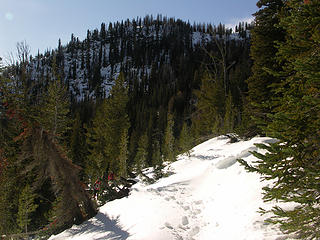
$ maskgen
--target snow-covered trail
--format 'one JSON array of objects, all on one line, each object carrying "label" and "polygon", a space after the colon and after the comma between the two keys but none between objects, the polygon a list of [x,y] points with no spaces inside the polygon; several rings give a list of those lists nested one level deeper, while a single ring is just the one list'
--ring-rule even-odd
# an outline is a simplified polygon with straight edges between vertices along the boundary
[{"label": "snow-covered trail", "polygon": [[267,204],[262,201],[261,188],[268,183],[261,183],[259,175],[247,172],[236,160],[240,157],[251,163],[255,158],[249,152],[257,150],[253,143],[273,141],[267,138],[254,138],[249,141],[241,141],[237,143],[228,143],[229,139],[223,136],[208,141],[194,148],[190,158],[180,155],[177,161],[169,165],[169,169],[173,174],[151,185],[145,185],[141,183],[134,185],[129,197],[110,202],[100,208],[98,215],[79,226],[75,226],[56,236],[52,236],[50,240],[75,239],[97,239],[166,240],[170,239],[229,240],[275,240],[285,239],[277,228],[263,223],[265,216],[261,216],[257,211],[260,207],[270,208],[272,204]]}]

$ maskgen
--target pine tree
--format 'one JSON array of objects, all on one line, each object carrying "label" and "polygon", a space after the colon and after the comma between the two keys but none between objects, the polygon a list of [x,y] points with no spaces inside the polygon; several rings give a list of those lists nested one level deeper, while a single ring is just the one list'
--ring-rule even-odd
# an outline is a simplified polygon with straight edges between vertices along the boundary
[{"label": "pine tree", "polygon": [[173,115],[170,113],[168,113],[167,118],[167,125],[165,130],[163,143],[162,150],[163,156],[166,161],[170,161],[171,162],[175,161],[175,139],[173,135],[173,130],[174,124]]},{"label": "pine tree", "polygon": [[178,148],[180,153],[186,153],[189,158],[191,154],[191,149],[193,145],[193,139],[190,132],[190,128],[188,126],[186,122],[184,122],[182,126],[182,127],[179,138],[178,143]]},{"label": "pine tree", "polygon": [[18,224],[20,228],[25,230],[26,234],[28,231],[28,226],[31,221],[31,219],[30,215],[37,209],[38,205],[34,203],[35,198],[36,196],[32,191],[31,187],[27,184],[24,189],[22,191],[19,198],[19,202],[18,219]]},{"label": "pine tree", "polygon": [[107,101],[103,100],[99,107],[97,109],[96,114],[92,122],[92,126],[87,127],[86,139],[86,143],[88,146],[89,155],[86,164],[86,172],[89,177],[93,182],[102,177],[107,169],[108,165],[108,161],[107,157],[106,146],[108,139],[106,128],[107,128],[106,120],[107,112]]},{"label": "pine tree", "polygon": [[146,168],[147,161],[148,151],[148,137],[146,133],[145,133],[139,138],[137,153],[134,159],[135,167],[137,172],[141,172],[141,171],[145,166]]},{"label": "pine tree", "polygon": [[24,97],[25,81],[14,85],[14,80],[3,77],[2,73],[0,68],[0,193],[0,232],[8,234],[13,233],[19,230],[16,221],[19,203],[18,201],[18,197],[21,191],[22,185],[25,180],[20,174],[21,169],[24,167],[17,164],[18,155],[20,152],[20,137],[25,133],[24,130],[27,119],[23,118],[23,115],[27,112],[28,102]]},{"label": "pine tree", "polygon": [[83,125],[80,118],[80,114],[76,113],[75,119],[73,123],[72,130],[70,138],[70,150],[69,155],[73,162],[77,165],[82,167],[83,169],[85,166],[85,160],[87,153],[87,148],[85,140],[85,134]]},{"label": "pine tree", "polygon": [[259,146],[269,152],[265,154],[254,153],[259,159],[257,167],[246,165],[249,169],[262,173],[262,178],[275,180],[274,184],[264,188],[264,197],[266,201],[273,200],[298,203],[294,209],[283,209],[276,205],[272,210],[274,215],[269,221],[273,223],[280,223],[282,230],[287,233],[295,233],[300,239],[320,239],[320,207],[319,189],[320,153],[319,149],[320,143],[320,94],[319,76],[320,56],[320,45],[319,22],[320,5],[318,1],[311,1],[304,3],[299,0],[291,0],[286,3],[286,10],[281,14],[280,23],[281,27],[287,31],[285,42],[279,44],[278,61],[284,62],[285,64],[280,74],[283,79],[280,84],[274,86],[274,90],[282,97],[274,98],[275,111],[270,117],[272,121],[267,125],[267,134],[279,140],[275,143]]},{"label": "pine tree", "polygon": [[246,107],[251,117],[255,118],[255,121],[247,121],[247,136],[253,136],[258,133],[263,133],[262,127],[269,121],[267,116],[272,110],[270,100],[274,95],[276,93],[272,91],[271,85],[280,82],[280,77],[271,73],[282,70],[275,57],[278,50],[275,44],[284,40],[285,31],[279,26],[279,14],[284,4],[284,0],[259,0],[256,5],[261,9],[255,13],[255,24],[253,29],[251,32],[251,41],[250,54],[253,60],[252,75],[247,81],[249,90],[248,95],[249,103]]},{"label": "pine tree", "polygon": [[119,171],[118,175],[125,178],[127,177],[127,172],[128,164],[127,166],[128,152],[128,136],[127,129],[124,129],[120,139],[119,146],[119,155],[118,159],[119,163]]},{"label": "pine tree", "polygon": [[224,120],[224,133],[229,133],[233,131],[234,129],[235,116],[235,112],[233,104],[232,97],[231,93],[229,91],[228,97],[227,95],[226,102]]},{"label": "pine tree", "polygon": [[153,166],[157,169],[162,169],[163,162],[160,149],[160,144],[158,140],[156,139],[154,139],[152,145],[152,166]]},{"label": "pine tree", "polygon": [[219,79],[215,79],[207,70],[202,76],[201,87],[199,91],[195,91],[196,95],[198,99],[196,107],[197,109],[194,115],[193,120],[193,125],[198,135],[203,136],[207,136],[211,134],[215,134],[216,135],[221,133],[222,123],[224,111],[225,102],[225,98],[224,89],[222,83]]},{"label": "pine tree", "polygon": [[96,179],[103,176],[108,171],[110,171],[117,175],[124,173],[124,166],[121,166],[119,157],[122,157],[121,161],[124,163],[123,157],[128,155],[120,151],[124,150],[124,141],[127,141],[128,135],[128,130],[130,125],[127,113],[127,106],[128,98],[127,93],[128,91],[123,74],[120,74],[116,80],[115,83],[110,92],[110,97],[103,101],[97,112],[92,124],[92,128],[88,128],[88,134],[89,156],[88,167],[90,174]]},{"label": "pine tree", "polygon": [[63,138],[63,134],[68,130],[68,126],[70,123],[68,116],[70,106],[70,102],[68,96],[67,88],[62,82],[58,73],[55,61],[55,56],[54,58],[52,67],[53,71],[53,75],[52,79],[49,83],[47,93],[44,99],[39,111],[41,115],[38,118],[39,121],[44,129],[48,131],[55,136],[57,139],[62,140]]}]

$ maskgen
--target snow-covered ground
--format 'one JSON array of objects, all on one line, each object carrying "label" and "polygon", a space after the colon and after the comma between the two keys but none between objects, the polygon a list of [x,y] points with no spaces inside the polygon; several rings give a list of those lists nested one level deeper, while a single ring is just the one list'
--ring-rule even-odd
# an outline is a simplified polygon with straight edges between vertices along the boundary
[{"label": "snow-covered ground", "polygon": [[268,183],[261,182],[258,174],[248,172],[236,161],[239,157],[250,163],[256,159],[248,152],[257,150],[254,143],[269,142],[273,139],[256,137],[248,141],[242,141],[235,143],[230,143],[227,137],[221,136],[207,141],[194,148],[190,158],[186,156],[179,156],[177,161],[169,165],[169,170],[174,173],[168,177],[163,178],[151,185],[140,183],[134,185],[129,197],[110,202],[100,208],[99,213],[92,219],[50,238],[52,240],[77,239],[82,240],[97,239],[164,240],[176,239],[223,240],[274,240],[287,239],[275,226],[266,224],[262,221],[268,216],[262,216],[256,211],[261,207],[269,210],[274,203],[263,203],[262,198],[262,187]]}]

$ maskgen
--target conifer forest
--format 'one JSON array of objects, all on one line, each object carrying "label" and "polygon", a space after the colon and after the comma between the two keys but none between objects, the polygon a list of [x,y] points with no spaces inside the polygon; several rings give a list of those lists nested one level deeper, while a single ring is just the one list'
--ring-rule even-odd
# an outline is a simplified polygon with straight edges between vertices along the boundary
[{"label": "conifer forest", "polygon": [[[270,210],[274,217],[268,220],[270,224],[279,224],[283,232],[296,234],[297,239],[320,239],[320,0],[259,0],[253,22],[240,22],[233,30],[222,24],[194,24],[175,18],[148,15],[107,24],[103,23],[96,29],[89,29],[85,39],[81,40],[73,34],[66,45],[57,39],[57,48],[32,56],[28,43],[24,41],[17,44],[18,59],[10,64],[0,64],[0,235],[22,238],[32,233],[45,237],[61,232],[94,216],[99,206],[109,201],[127,196],[133,179],[139,175],[149,183],[167,175],[163,170],[167,162],[174,162],[179,154],[187,152],[196,145],[216,136],[228,134],[241,139],[249,139],[258,135],[278,139],[274,143],[258,145],[266,154],[254,152],[258,164],[252,165],[241,159],[237,160],[249,171],[259,173],[262,179],[274,180],[275,184],[263,188],[263,196],[266,201],[274,200],[297,203],[298,207],[289,210],[276,207]],[[150,179],[142,170],[152,166],[156,173],[156,179]],[[112,179],[112,185],[105,184]]]}]

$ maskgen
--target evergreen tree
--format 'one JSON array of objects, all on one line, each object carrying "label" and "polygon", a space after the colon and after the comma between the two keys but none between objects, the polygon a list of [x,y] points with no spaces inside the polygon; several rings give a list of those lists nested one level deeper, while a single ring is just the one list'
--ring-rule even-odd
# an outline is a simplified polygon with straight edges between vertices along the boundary
[{"label": "evergreen tree", "polygon": [[25,178],[20,175],[20,171],[25,166],[20,166],[17,162],[18,156],[20,152],[20,144],[21,137],[25,133],[24,129],[26,126],[28,119],[22,118],[27,111],[27,106],[28,102],[24,97],[25,82],[16,82],[16,85],[14,79],[8,79],[3,76],[0,68],[0,193],[0,232],[9,234],[18,231],[19,227],[16,222],[19,202],[18,201],[18,197],[21,191],[22,185],[25,180]]},{"label": "evergreen tree", "polygon": [[275,111],[270,117],[272,121],[267,125],[267,134],[279,140],[275,143],[259,146],[269,152],[265,154],[254,153],[259,159],[257,166],[250,166],[242,161],[251,170],[261,173],[263,178],[275,180],[272,185],[264,188],[264,197],[266,201],[273,200],[298,203],[294,209],[283,209],[276,205],[272,210],[274,216],[269,220],[273,223],[280,223],[282,230],[287,233],[296,233],[300,239],[320,239],[320,207],[319,189],[320,153],[319,149],[320,143],[319,133],[320,125],[320,87],[319,82],[320,48],[319,20],[320,6],[319,1],[311,1],[304,3],[299,0],[291,0],[286,2],[286,10],[281,14],[280,23],[281,27],[287,31],[285,41],[278,46],[278,61],[284,62],[285,64],[280,74],[283,80],[279,84],[274,85],[274,89],[281,97],[274,98]]},{"label": "evergreen tree", "polygon": [[148,151],[147,153],[148,145],[148,137],[146,133],[145,133],[139,138],[137,153],[134,159],[135,167],[137,172],[139,173],[145,166],[146,168],[147,161]]},{"label": "evergreen tree", "polygon": [[107,169],[108,165],[106,146],[108,138],[106,129],[107,127],[106,121],[107,111],[107,101],[103,100],[99,107],[97,109],[95,116],[92,121],[92,126],[88,127],[87,128],[86,138],[86,142],[88,146],[89,155],[86,164],[86,172],[89,177],[93,182],[102,177]]},{"label": "evergreen tree", "polygon": [[87,149],[84,130],[83,125],[81,121],[79,112],[77,112],[73,124],[71,132],[70,140],[70,150],[69,155],[73,162],[77,165],[82,167],[83,169],[85,166],[85,159],[87,155]]},{"label": "evergreen tree", "polygon": [[195,92],[198,99],[196,107],[197,109],[194,115],[193,120],[193,126],[200,136],[206,136],[212,134],[220,134],[222,126],[222,122],[223,118],[225,101],[224,89],[222,83],[219,79],[215,79],[210,73],[206,71],[203,75],[201,79],[202,79],[201,86],[200,90]]},{"label": "evergreen tree", "polygon": [[116,80],[115,83],[110,92],[110,97],[102,102],[93,121],[92,128],[88,128],[88,142],[90,154],[88,163],[89,167],[88,168],[93,177],[98,178],[103,176],[108,171],[110,171],[117,175],[120,175],[124,173],[124,166],[120,164],[120,154],[122,163],[124,163],[124,155],[127,159],[127,154],[122,151],[128,151],[124,147],[128,137],[128,130],[130,125],[127,113],[127,106],[128,98],[127,93],[128,91],[123,74],[120,74]]},{"label": "evergreen tree", "polygon": [[249,105],[246,107],[249,115],[255,119],[255,121],[247,121],[247,136],[253,136],[258,133],[263,133],[263,130],[257,128],[257,124],[261,128],[269,121],[267,116],[272,110],[270,100],[274,95],[276,93],[272,91],[271,85],[280,82],[280,78],[272,73],[272,71],[276,72],[281,70],[281,66],[276,60],[275,56],[278,51],[276,44],[284,40],[285,31],[279,26],[279,14],[284,4],[284,0],[259,0],[256,5],[261,9],[255,13],[255,25],[251,33],[251,41],[250,54],[253,60],[252,75],[247,81],[249,90],[248,93]]},{"label": "evergreen tree", "polygon": [[0,193],[0,233],[4,234],[8,234],[13,233],[19,228],[16,223],[16,216],[18,209],[18,200],[17,196],[19,196],[20,188],[22,180],[18,175],[19,169],[16,164],[17,160],[17,156],[19,152],[19,145],[13,139],[18,136],[21,129],[17,128],[17,126],[14,119],[9,120],[6,113],[0,116]]},{"label": "evergreen tree", "polygon": [[19,198],[19,202],[18,219],[18,224],[21,229],[25,230],[26,234],[28,231],[28,226],[31,221],[31,219],[30,215],[37,209],[38,205],[34,203],[35,198],[36,196],[32,191],[31,187],[27,184],[24,189],[22,191]]},{"label": "evergreen tree", "polygon": [[193,145],[193,139],[190,132],[190,128],[188,126],[186,122],[184,122],[182,126],[182,127],[179,138],[178,143],[178,148],[180,153],[186,153],[189,158],[191,154],[191,149]]},{"label": "evergreen tree", "polygon": [[226,103],[224,121],[224,133],[229,133],[233,131],[234,130],[235,118],[235,112],[233,104],[231,92],[230,94],[230,91],[226,99]]},{"label": "evergreen tree", "polygon": [[119,155],[118,159],[119,163],[119,176],[126,178],[127,176],[127,172],[128,164],[127,166],[128,152],[128,136],[127,129],[124,129],[120,139],[119,146]]},{"label": "evergreen tree", "polygon": [[153,166],[157,169],[162,169],[163,160],[162,159],[160,148],[160,144],[158,140],[156,139],[154,139],[152,146],[152,166]]},{"label": "evergreen tree", "polygon": [[53,67],[53,77],[49,84],[46,96],[45,96],[42,104],[39,111],[41,115],[39,117],[39,121],[44,129],[48,131],[52,134],[58,139],[62,139],[64,133],[67,131],[70,121],[67,115],[69,114],[70,103],[68,97],[67,88],[62,82],[57,72],[57,69],[55,61],[55,57],[54,56],[53,64],[52,69]]},{"label": "evergreen tree", "polygon": [[163,155],[164,159],[171,162],[175,161],[175,139],[173,135],[173,130],[174,124],[173,115],[170,113],[168,113],[167,118],[167,125],[165,130],[163,143],[162,150]]}]

